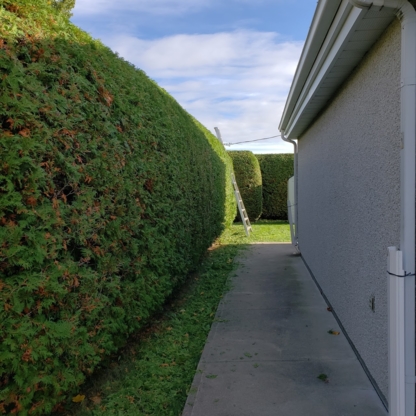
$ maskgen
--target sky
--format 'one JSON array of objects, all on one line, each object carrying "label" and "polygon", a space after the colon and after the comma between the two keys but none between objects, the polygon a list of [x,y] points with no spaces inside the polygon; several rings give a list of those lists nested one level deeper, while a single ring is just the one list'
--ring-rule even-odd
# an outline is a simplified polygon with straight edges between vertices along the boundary
[{"label": "sky", "polygon": [[[215,134],[214,127],[219,127],[224,143],[237,143],[279,135],[278,126],[291,83],[316,6],[317,0],[76,0],[72,22],[101,41],[126,60],[142,70],[175,98],[181,106]],[[293,153],[293,146],[278,138],[228,146],[226,150],[249,150],[255,153]]]}]

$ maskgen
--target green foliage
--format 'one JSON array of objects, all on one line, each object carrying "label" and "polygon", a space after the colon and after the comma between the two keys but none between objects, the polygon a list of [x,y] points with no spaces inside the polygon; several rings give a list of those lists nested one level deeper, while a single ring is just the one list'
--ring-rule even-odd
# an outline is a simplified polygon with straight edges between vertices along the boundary
[{"label": "green foliage", "polygon": [[288,216],[287,209],[287,180],[294,175],[294,158],[293,154],[263,154],[261,155],[256,155],[259,162],[262,175],[263,185],[263,207],[262,218],[269,219],[278,219],[287,220]]},{"label": "green foliage", "polygon": [[62,13],[68,17],[71,17],[72,14],[71,11],[75,6],[75,0],[54,0],[53,5],[53,6],[57,8],[58,11]]},{"label": "green foliage", "polygon": [[65,415],[78,416],[100,416],[113,414],[128,415],[147,415],[168,416],[181,414],[203,349],[219,302],[227,286],[226,281],[231,271],[235,268],[234,257],[245,246],[230,245],[220,247],[209,252],[197,273],[192,275],[183,289],[169,303],[166,309],[151,326],[131,340],[122,353],[114,356],[113,361],[106,369],[100,372],[98,379],[91,379],[88,389],[81,387],[78,393],[87,397],[82,404],[67,403]]},{"label": "green foliage", "polygon": [[225,202],[224,229],[226,229],[232,225],[237,213],[237,207],[233,187],[231,181],[231,175],[233,172],[233,163],[229,153],[225,151],[224,146],[220,141],[201,124],[193,117],[194,122],[197,126],[205,135],[214,150],[224,163],[225,169],[225,182],[221,185],[224,189],[225,195]]},{"label": "green foliage", "polygon": [[[234,170],[237,182],[249,219],[254,222],[261,216],[262,210],[262,178],[259,163],[257,159],[253,153],[249,151],[229,151],[228,153],[233,161]],[[238,220],[241,220],[239,214],[238,215]]]},{"label": "green foliage", "polygon": [[0,411],[28,415],[47,414],[58,403],[73,393],[103,358],[123,345],[129,334],[140,328],[172,291],[198,263],[202,255],[233,217],[226,197],[231,187],[226,173],[231,169],[231,162],[222,147],[216,146],[217,140],[179,106],[175,100],[146,76],[70,23],[54,3],[39,4],[38,0],[0,0],[0,264]]}]

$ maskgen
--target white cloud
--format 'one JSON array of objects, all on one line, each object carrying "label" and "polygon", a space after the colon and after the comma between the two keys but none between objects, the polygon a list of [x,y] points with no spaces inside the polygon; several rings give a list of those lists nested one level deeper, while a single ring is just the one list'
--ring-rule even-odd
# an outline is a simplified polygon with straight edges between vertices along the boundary
[{"label": "white cloud", "polygon": [[112,0],[77,0],[74,12],[78,15],[87,15],[108,14],[112,12],[147,13],[154,15],[173,14],[180,14],[192,12],[199,10],[210,5],[210,0],[120,0],[116,1]]},{"label": "white cloud", "polygon": [[[153,79],[164,88],[189,112],[213,132],[214,125],[220,128],[225,142],[237,142],[245,140],[252,140],[279,134],[278,125],[286,98],[302,47],[302,43],[281,41],[278,34],[269,32],[237,31],[204,35],[177,35],[154,40],[143,40],[129,36],[108,37],[104,42],[126,59],[145,71]],[[230,147],[237,150],[247,149],[258,153],[265,152],[293,152],[293,146],[277,139]]]},{"label": "white cloud", "polygon": [[[135,13],[139,12],[146,13],[153,15],[176,15],[195,12],[205,8],[214,8],[221,0],[120,0],[116,1],[112,0],[77,0],[74,11],[77,15],[90,15],[107,14],[113,12],[124,12]],[[266,3],[271,0],[231,0],[235,3],[252,4],[258,5],[259,2]]]},{"label": "white cloud", "polygon": [[132,58],[148,70],[156,71],[158,77],[185,76],[212,76],[216,79],[220,73],[226,76],[237,72],[242,75],[247,74],[254,78],[253,69],[257,71],[262,68],[280,75],[292,77],[293,71],[302,45],[298,42],[279,42],[277,33],[242,31],[228,33],[219,33],[203,35],[176,35],[150,41],[138,39],[130,36],[120,36],[107,40],[111,47],[116,50],[123,56]]}]

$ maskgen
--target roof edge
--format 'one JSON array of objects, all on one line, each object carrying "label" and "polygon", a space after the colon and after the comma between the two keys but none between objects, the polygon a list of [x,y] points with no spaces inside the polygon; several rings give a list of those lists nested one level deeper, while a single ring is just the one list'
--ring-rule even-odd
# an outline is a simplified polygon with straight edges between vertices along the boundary
[{"label": "roof edge", "polygon": [[284,131],[301,92],[303,84],[306,80],[324,41],[326,36],[340,5],[343,0],[319,0],[312,21],[302,52],[293,80],[285,106],[279,128],[280,131]]},{"label": "roof edge", "polygon": [[[292,84],[285,106],[279,129],[287,138],[296,139],[304,132],[350,74],[381,35],[397,14],[393,8],[376,7],[362,8],[354,7],[349,0],[337,0],[337,10],[333,7],[332,0],[319,0],[316,12]],[[321,20],[323,16],[331,17],[330,23],[323,24]]]}]

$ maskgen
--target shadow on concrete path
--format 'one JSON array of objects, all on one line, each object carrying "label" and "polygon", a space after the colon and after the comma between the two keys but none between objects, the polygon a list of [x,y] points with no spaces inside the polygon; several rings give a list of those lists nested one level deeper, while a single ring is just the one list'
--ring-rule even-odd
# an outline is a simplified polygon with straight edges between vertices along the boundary
[{"label": "shadow on concrete path", "polygon": [[[182,416],[386,416],[386,411],[344,335],[330,335],[327,330],[339,330],[336,322],[300,257],[293,254],[295,248],[288,244],[271,244],[250,245],[240,256],[236,276],[231,278],[232,288],[224,297],[218,308],[215,321],[212,326]],[[327,383],[317,377],[323,374],[328,375]]]}]

